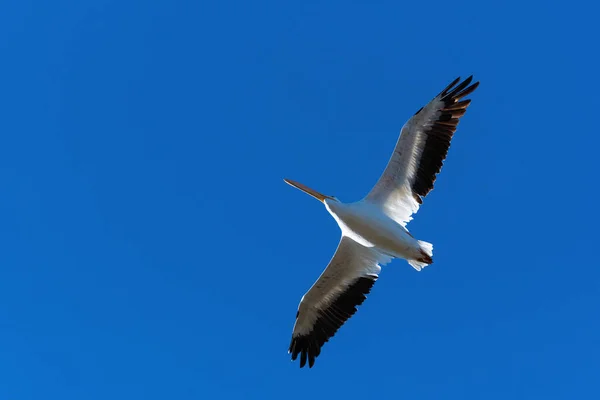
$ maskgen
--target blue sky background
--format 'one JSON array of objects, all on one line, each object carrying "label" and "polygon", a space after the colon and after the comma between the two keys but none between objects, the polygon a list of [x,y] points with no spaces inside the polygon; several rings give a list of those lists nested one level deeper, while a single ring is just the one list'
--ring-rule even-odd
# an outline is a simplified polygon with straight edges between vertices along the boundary
[{"label": "blue sky background", "polygon": [[[68,1],[21,1],[4,2],[0,16],[0,110],[0,399],[288,399],[325,398],[514,399],[582,399],[600,396],[600,273],[596,250],[598,235],[598,49],[597,6],[589,2],[324,2]],[[440,179],[410,227],[415,236],[435,244],[436,263],[419,274],[402,261],[390,263],[361,309],[327,345],[312,371],[290,362],[287,350],[298,301],[329,261],[340,237],[338,228],[320,204],[283,183],[286,176],[349,202],[366,195],[385,166],[403,122],[455,77],[472,75],[482,82],[455,138]]]}]

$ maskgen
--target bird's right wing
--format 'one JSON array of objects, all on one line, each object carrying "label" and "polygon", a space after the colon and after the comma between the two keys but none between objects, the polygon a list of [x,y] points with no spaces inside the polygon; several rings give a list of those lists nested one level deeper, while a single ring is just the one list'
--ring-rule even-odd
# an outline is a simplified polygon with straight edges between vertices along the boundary
[{"label": "bird's right wing", "polygon": [[379,264],[384,265],[391,261],[391,257],[384,255],[373,248],[366,247],[343,235],[335,253],[328,266],[307,293],[302,297],[298,310],[289,349],[293,361],[300,354],[300,367],[304,366],[308,359],[309,367],[313,366],[316,357],[320,354],[321,348],[356,311],[356,307],[363,303],[376,280],[381,269]]},{"label": "bird's right wing", "polygon": [[460,83],[459,77],[409,119],[403,127],[395,148],[386,168],[376,184],[364,200],[378,205],[391,218],[404,227],[418,210],[423,198],[433,189],[436,176],[440,171],[460,119],[466,112],[470,100],[459,101],[477,89],[479,82],[470,85],[472,76]]}]

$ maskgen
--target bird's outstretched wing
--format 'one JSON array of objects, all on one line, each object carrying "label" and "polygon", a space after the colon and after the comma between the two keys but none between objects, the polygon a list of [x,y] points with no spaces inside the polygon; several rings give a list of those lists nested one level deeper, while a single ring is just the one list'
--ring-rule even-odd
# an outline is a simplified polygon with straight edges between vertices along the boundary
[{"label": "bird's outstretched wing", "polygon": [[300,367],[305,367],[307,360],[309,367],[313,367],[316,357],[321,353],[321,348],[356,311],[356,307],[363,303],[375,282],[381,269],[379,264],[384,265],[391,261],[391,257],[384,255],[373,248],[366,247],[343,235],[336,251],[328,266],[310,289],[302,298],[297,313],[289,350],[293,361],[300,355]]},{"label": "bird's outstretched wing", "polygon": [[464,115],[471,100],[461,100],[475,90],[480,82],[472,83],[472,75],[459,84],[460,78],[455,80],[407,121],[403,127],[393,153],[384,172],[369,194],[363,200],[378,204],[388,216],[404,226],[412,219],[412,214],[417,212],[423,199],[433,188],[436,176],[440,171],[449,148],[452,137],[457,128],[460,118]]}]

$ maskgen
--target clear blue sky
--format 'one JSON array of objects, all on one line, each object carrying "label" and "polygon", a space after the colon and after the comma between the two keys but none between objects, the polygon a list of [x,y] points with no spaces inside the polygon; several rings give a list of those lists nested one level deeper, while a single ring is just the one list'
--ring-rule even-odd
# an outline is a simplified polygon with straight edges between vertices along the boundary
[{"label": "clear blue sky", "polygon": [[[597,256],[599,109],[597,6],[576,2],[370,2],[97,1],[22,1],[5,2],[0,18],[1,70],[0,101],[0,399],[278,399],[334,398],[429,399],[588,399],[600,397],[600,270]],[[332,257],[340,232],[322,205],[283,183],[286,176],[346,201],[360,200],[382,172],[404,121],[455,77],[473,74],[481,83],[462,122],[437,185],[409,227],[417,237],[434,243],[436,263],[419,274],[401,260],[390,264],[357,314],[326,345],[314,368],[302,370],[286,354],[298,301]]]}]

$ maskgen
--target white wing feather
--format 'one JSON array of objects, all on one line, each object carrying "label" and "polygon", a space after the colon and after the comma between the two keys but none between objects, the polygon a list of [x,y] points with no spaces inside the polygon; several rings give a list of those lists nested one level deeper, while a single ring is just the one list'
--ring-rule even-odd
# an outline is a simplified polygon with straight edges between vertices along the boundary
[{"label": "white wing feather", "polygon": [[[361,278],[365,278],[369,290],[381,271],[380,265],[384,265],[391,261],[391,257],[383,254],[373,248],[366,247],[343,235],[335,253],[328,265],[319,278],[302,298],[298,310],[289,351],[292,355],[293,360],[300,353],[302,367],[308,358],[310,367],[320,352],[320,348],[345,322],[356,311],[355,307],[363,301],[366,295],[364,286],[361,288],[354,286]],[[323,318],[327,319],[326,326],[322,326]],[[336,303],[340,298],[344,300],[343,304]]]},{"label": "white wing feather", "polygon": [[408,120],[402,129],[394,151],[381,177],[368,195],[363,200],[379,205],[387,215],[403,226],[407,224],[418,210],[424,196],[432,189],[437,174],[440,170],[448,150],[452,136],[456,129],[459,118],[465,113],[470,100],[459,102],[461,98],[473,92],[478,87],[478,82],[468,87],[473,77],[469,77],[457,86],[459,79],[457,79]]}]

